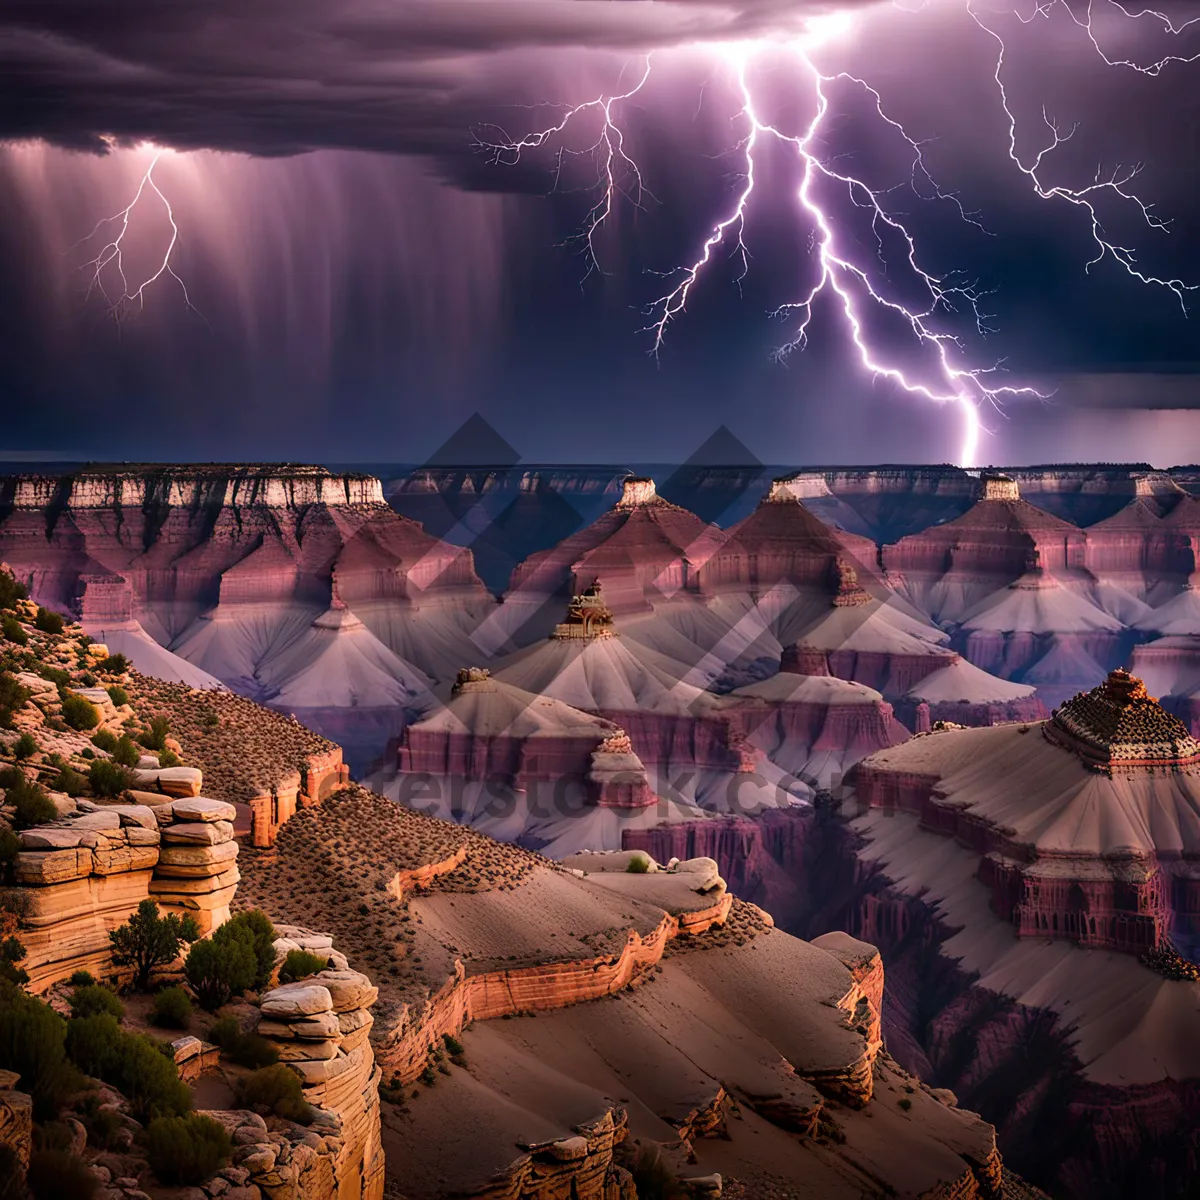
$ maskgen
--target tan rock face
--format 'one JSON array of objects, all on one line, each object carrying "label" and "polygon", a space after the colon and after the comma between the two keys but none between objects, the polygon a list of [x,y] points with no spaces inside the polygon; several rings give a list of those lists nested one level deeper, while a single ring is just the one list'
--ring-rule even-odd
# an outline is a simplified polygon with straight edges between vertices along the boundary
[{"label": "tan rock face", "polygon": [[264,1015],[283,1018],[306,1017],[333,1010],[333,1002],[330,992],[326,987],[316,984],[300,982],[281,986],[266,993],[260,1006]]},{"label": "tan rock face", "polygon": [[174,821],[180,822],[231,822],[236,819],[237,811],[235,806],[226,802],[199,796],[173,801],[170,806]]}]

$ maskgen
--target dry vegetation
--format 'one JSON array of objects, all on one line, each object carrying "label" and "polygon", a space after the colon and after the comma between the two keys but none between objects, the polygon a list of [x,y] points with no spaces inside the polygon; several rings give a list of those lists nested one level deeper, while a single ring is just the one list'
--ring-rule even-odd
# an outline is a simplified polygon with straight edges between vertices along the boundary
[{"label": "dry vegetation", "polygon": [[375,1014],[382,1027],[402,1004],[419,1001],[444,982],[444,975],[417,951],[419,924],[390,889],[396,874],[445,862],[465,847],[466,859],[460,866],[431,880],[423,890],[462,893],[514,887],[536,867],[558,869],[552,862],[516,846],[495,842],[472,830],[407,809],[355,784],[330,795],[319,807],[301,809],[283,826],[273,849],[256,851],[244,845],[238,862],[243,877],[235,900],[238,908],[260,907],[275,919],[328,930],[335,942],[381,989]]},{"label": "dry vegetation", "polygon": [[168,717],[172,734],[181,744],[187,762],[203,770],[206,793],[233,802],[244,802],[257,792],[271,788],[283,776],[302,767],[308,756],[334,750],[334,744],[288,717],[265,708],[232,692],[200,690],[131,673],[128,689],[135,705],[147,719],[158,714]]}]

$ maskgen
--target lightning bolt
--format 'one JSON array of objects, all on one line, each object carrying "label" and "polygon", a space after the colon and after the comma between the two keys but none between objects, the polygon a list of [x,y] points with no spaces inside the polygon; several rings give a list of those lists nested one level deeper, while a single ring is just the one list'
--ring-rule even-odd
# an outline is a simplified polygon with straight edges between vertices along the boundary
[{"label": "lightning bolt", "polygon": [[[154,170],[165,151],[157,149],[143,174],[131,201],[118,213],[100,220],[89,235],[78,244],[90,242],[104,227],[120,222],[119,230],[84,267],[92,272],[87,291],[89,297],[95,289],[101,293],[109,307],[109,312],[119,319],[136,301],[139,309],[144,308],[146,290],[166,274],[177,282],[182,292],[186,306],[203,318],[191,301],[184,281],[175,271],[171,260],[179,239],[179,230],[171,204],[154,178]],[[138,284],[131,284],[125,270],[123,242],[129,230],[134,211],[147,193],[152,193],[164,207],[170,227],[170,234],[159,265]],[[120,279],[120,294],[114,299],[105,287],[104,273],[111,265]]]},{"label": "lightning bolt", "polygon": [[519,162],[526,151],[537,149],[563,133],[583,114],[598,113],[602,119],[598,136],[589,146],[574,150],[561,145],[556,150],[555,190],[560,182],[565,161],[570,157],[592,156],[597,165],[596,189],[600,196],[584,219],[582,231],[575,240],[582,243],[586,263],[585,280],[594,272],[603,273],[595,244],[596,236],[611,216],[618,198],[622,196],[641,209],[645,197],[651,195],[644,182],[639,165],[625,150],[625,135],[614,115],[614,106],[635,96],[650,79],[652,58],[646,54],[641,75],[630,89],[610,95],[598,97],[575,106],[562,106],[565,111],[557,123],[513,141],[499,126],[484,126],[475,134],[474,147],[494,163],[512,166]]},{"label": "lightning bolt", "polygon": [[[909,186],[924,199],[954,203],[960,217],[987,232],[975,214],[967,212],[954,194],[942,191],[928,170],[920,142],[886,112],[881,95],[867,81],[847,73],[827,74],[816,67],[811,53],[827,34],[850,22],[848,14],[833,14],[811,21],[807,34],[785,45],[812,91],[814,116],[802,132],[785,131],[761,117],[749,68],[754,57],[768,43],[752,43],[720,50],[734,76],[741,108],[733,115],[747,132],[733,150],[741,155],[740,187],[730,209],[714,223],[693,261],[668,274],[674,285],[649,305],[652,354],[660,352],[669,324],[683,314],[701,277],[722,252],[740,262],[739,285],[750,268],[744,230],[756,183],[756,154],[768,141],[787,147],[800,168],[796,207],[810,229],[810,255],[815,265],[815,281],[776,313],[794,320],[792,335],[776,353],[781,359],[806,346],[817,302],[824,296],[841,316],[861,367],[873,376],[887,378],[908,393],[958,407],[963,419],[961,465],[972,466],[978,451],[983,403],[1001,411],[1001,399],[1017,396],[1048,398],[1034,388],[997,384],[1002,364],[968,365],[964,340],[944,327],[947,319],[968,311],[979,334],[991,333],[980,305],[984,294],[955,272],[940,275],[922,265],[914,235],[885,201],[890,192],[833,165],[819,153],[830,115],[832,90],[840,85],[858,88],[869,98],[876,117],[905,142],[913,157]],[[1107,196],[1133,208],[1151,230],[1166,231],[1167,225],[1130,187],[1141,165],[1098,173],[1082,188],[1047,182],[1043,173],[1048,157],[1072,136],[1042,113],[1050,137],[1030,159],[1019,152],[1017,123],[1004,79],[1006,46],[1000,35],[968,0],[965,11],[998,48],[993,75],[1007,126],[1007,156],[1041,199],[1069,204],[1083,213],[1097,250],[1084,269],[1088,270],[1107,257],[1138,282],[1170,291],[1186,309],[1185,296],[1197,286],[1141,270],[1134,250],[1107,237],[1096,203]],[[565,107],[560,121],[522,138],[477,137],[475,144],[496,162],[512,164],[564,134],[576,118],[593,111],[601,115],[600,135],[582,151],[558,147],[556,188],[566,155],[594,155],[599,198],[587,215],[581,234],[588,262],[587,275],[601,269],[595,239],[623,195],[639,206],[647,192],[639,167],[627,151],[616,107],[642,90],[651,76],[649,55],[634,87]],[[1014,15],[1025,24],[1050,17],[1060,6],[1085,34],[1104,63],[1155,76],[1169,65],[1200,61],[1200,55],[1172,54],[1148,64],[1107,55],[1094,28],[1094,0],[1080,14],[1065,0],[1036,0],[1030,16]],[[879,312],[898,320],[932,364],[928,375],[902,366],[892,352],[874,343],[866,329],[867,312]],[[874,262],[855,253],[844,219],[821,197],[826,186],[869,215],[877,251]],[[917,284],[924,299],[916,305],[897,298],[888,278],[884,235],[900,246],[909,278]],[[1157,9],[1129,9],[1117,0],[1107,3],[1126,19],[1156,21],[1167,35],[1178,35],[1200,22],[1200,16],[1176,23]]]}]

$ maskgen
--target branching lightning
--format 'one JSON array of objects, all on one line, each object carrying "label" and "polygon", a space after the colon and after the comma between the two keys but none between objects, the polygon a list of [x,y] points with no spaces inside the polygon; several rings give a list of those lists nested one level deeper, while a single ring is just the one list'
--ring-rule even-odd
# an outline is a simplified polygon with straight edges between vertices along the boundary
[{"label": "branching lightning", "polygon": [[[172,258],[179,240],[179,230],[171,204],[154,177],[154,169],[166,151],[157,149],[141,178],[135,193],[128,205],[117,213],[101,220],[80,244],[91,241],[103,228],[119,222],[119,230],[101,249],[97,256],[84,265],[91,273],[87,292],[99,291],[108,305],[109,312],[119,319],[136,303],[140,309],[144,307],[146,290],[167,274],[179,284],[186,307],[202,316],[192,303],[185,284],[172,265]],[[148,191],[158,198],[166,214],[171,229],[166,246],[156,268],[135,285],[131,283],[125,271],[124,245],[135,211]],[[120,280],[120,293],[114,297],[105,286],[104,273],[111,266]]]},{"label": "branching lightning", "polygon": [[[947,327],[950,318],[968,312],[979,334],[990,333],[980,306],[984,294],[956,272],[939,274],[922,265],[914,235],[886,200],[893,188],[879,189],[823,157],[834,88],[861,88],[877,118],[904,141],[913,157],[909,185],[924,199],[953,202],[960,217],[986,231],[976,215],[938,186],[926,165],[921,143],[886,112],[881,95],[866,80],[843,72],[828,74],[816,66],[813,52],[852,17],[837,14],[812,21],[808,33],[785,44],[768,43],[794,56],[799,80],[811,89],[813,116],[805,129],[790,132],[765,119],[751,73],[752,62],[767,44],[749,43],[719,51],[733,76],[740,105],[733,118],[746,132],[734,149],[741,157],[740,186],[729,210],[714,223],[693,261],[672,272],[673,285],[649,306],[652,353],[660,352],[670,322],[685,312],[691,295],[714,260],[723,253],[740,262],[739,284],[750,268],[745,225],[756,186],[756,155],[767,142],[786,147],[800,169],[795,205],[808,230],[814,280],[777,313],[794,321],[791,335],[777,353],[782,357],[805,347],[818,300],[825,299],[840,316],[862,367],[873,376],[887,378],[905,391],[959,407],[965,422],[960,457],[963,466],[974,463],[981,431],[979,405],[1018,395],[1045,398],[1036,388],[998,384],[1000,365],[968,366],[964,341]],[[1096,248],[1087,271],[1107,257],[1138,282],[1170,291],[1182,304],[1194,285],[1141,270],[1134,250],[1106,235],[1097,204],[1108,197],[1133,208],[1150,230],[1165,231],[1168,225],[1130,187],[1141,165],[1101,172],[1085,187],[1070,187],[1045,180],[1046,159],[1072,136],[1043,113],[1049,139],[1031,158],[1019,153],[1017,124],[1004,76],[1006,47],[1002,36],[976,8],[975,0],[966,0],[965,9],[979,29],[996,43],[994,79],[1007,128],[1007,155],[1041,200],[1068,203],[1083,213]],[[601,131],[592,145],[579,151],[557,148],[559,174],[567,154],[595,156],[599,198],[586,216],[581,235],[590,272],[600,269],[596,239],[622,195],[639,205],[646,191],[640,168],[628,152],[618,106],[640,92],[651,78],[650,57],[633,88],[564,109],[561,121],[522,138],[478,137],[477,144],[497,163],[516,164],[525,153],[548,145],[585,113],[601,113]],[[1158,76],[1168,65],[1198,62],[1200,55],[1171,54],[1146,65],[1106,53],[1094,26],[1094,0],[1080,14],[1065,0],[1035,0],[1033,12],[1017,18],[1027,24],[1063,8],[1105,64]],[[866,328],[869,312],[889,317],[907,328],[930,364],[919,371],[905,365]],[[825,193],[841,194],[854,209],[868,212],[878,254],[863,256]],[[898,297],[886,260],[884,237],[901,248],[907,275],[924,298],[918,305]],[[1200,17],[1176,23],[1158,10],[1128,8],[1116,0],[1106,1],[1126,19],[1158,22],[1164,34],[1176,36],[1200,22]]]}]

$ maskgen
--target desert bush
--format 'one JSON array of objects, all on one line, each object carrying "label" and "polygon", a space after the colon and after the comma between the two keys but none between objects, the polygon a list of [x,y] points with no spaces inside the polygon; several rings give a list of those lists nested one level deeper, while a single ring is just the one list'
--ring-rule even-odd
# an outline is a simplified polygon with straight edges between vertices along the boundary
[{"label": "desert bush", "polygon": [[442,1039],[447,1051],[453,1056],[461,1056],[464,1052],[464,1048],[461,1042],[451,1034],[443,1032]]},{"label": "desert bush", "polygon": [[119,1023],[125,1015],[124,1005],[116,994],[109,988],[101,984],[92,983],[75,988],[69,999],[72,1016],[76,1018],[91,1016],[100,1013],[110,1013]]},{"label": "desert bush", "polygon": [[29,700],[31,693],[19,683],[15,677],[9,672],[0,672],[0,728],[11,728],[13,715],[15,711],[19,709]]},{"label": "desert bush", "polygon": [[192,1010],[192,1003],[185,990],[177,985],[163,989],[154,996],[151,1016],[151,1020],[156,1026],[177,1029],[187,1029]]},{"label": "desert bush", "polygon": [[89,765],[88,782],[93,794],[99,797],[117,797],[134,785],[134,778],[129,768],[108,759],[96,759]]},{"label": "desert bush", "polygon": [[90,1172],[86,1163],[65,1150],[39,1150],[32,1153],[26,1175],[26,1185],[34,1200],[64,1200],[67,1196],[73,1200],[91,1200],[99,1190],[100,1180]]},{"label": "desert bush", "polygon": [[206,710],[202,719],[202,724],[208,728],[213,728],[220,725],[220,718],[217,712],[211,710]]},{"label": "desert bush", "polygon": [[254,1069],[272,1065],[278,1061],[278,1052],[274,1045],[256,1033],[244,1033],[234,1016],[225,1016],[217,1020],[208,1032],[208,1040],[221,1048],[222,1052],[237,1064]]},{"label": "desert bush", "polygon": [[65,1045],[67,1023],[42,1001],[26,994],[13,984],[0,982],[0,1067],[14,1071],[21,1077],[21,1089],[32,1094],[35,1121],[52,1120],[71,1093],[78,1090],[83,1081],[66,1058]]},{"label": "desert bush", "polygon": [[16,645],[25,646],[28,642],[28,636],[20,622],[14,616],[5,614],[0,622],[0,630],[6,640]]},{"label": "desert bush", "polygon": [[169,749],[164,749],[158,753],[159,765],[164,768],[174,767],[180,765],[180,759],[174,752]]},{"label": "desert bush", "polygon": [[91,973],[85,970],[76,970],[70,977],[68,981],[70,986],[74,988],[86,987],[97,982]]},{"label": "desert bush", "polygon": [[191,1090],[179,1078],[176,1064],[156,1043],[146,1037],[124,1032],[110,1013],[105,1012],[69,1021],[66,1035],[66,1048],[72,1062],[88,1074],[95,1075],[121,1092],[128,1102],[133,1116],[143,1122],[159,1116],[178,1116],[189,1112],[192,1106]]},{"label": "desert bush", "polygon": [[298,1075],[283,1064],[276,1064],[255,1071],[240,1082],[238,1086],[239,1102],[246,1107],[264,1114],[272,1113],[277,1116],[303,1124],[308,1124],[312,1118],[312,1108],[304,1098],[302,1086]]},{"label": "desert bush", "polygon": [[0,609],[12,609],[17,602],[28,598],[28,592],[26,587],[7,571],[0,571]]},{"label": "desert bush", "polygon": [[6,826],[0,826],[0,869],[15,860],[17,854],[20,850],[20,840],[16,834]]},{"label": "desert bush", "polygon": [[281,966],[279,978],[281,983],[294,982],[315,974],[328,966],[329,961],[327,957],[322,957],[304,950],[290,950]]},{"label": "desert bush", "polygon": [[229,1160],[233,1147],[228,1134],[219,1123],[208,1117],[193,1113],[185,1117],[162,1117],[152,1120],[147,1129],[147,1146],[149,1163],[160,1182],[169,1185],[197,1185],[213,1176]]},{"label": "desert bush", "polygon": [[165,740],[170,728],[169,720],[164,716],[159,715],[152,717],[146,729],[139,735],[139,740],[144,747],[156,751],[162,751],[165,747]]},{"label": "desert bush", "polygon": [[275,959],[274,944],[276,933],[273,925],[267,916],[259,910],[252,910],[235,915],[213,933],[213,941],[220,946],[226,946],[235,940],[243,942],[250,946],[255,959],[255,974],[251,986],[258,989],[265,987],[269,981],[274,968]]},{"label": "desert bush", "polygon": [[26,829],[53,821],[57,816],[57,811],[42,788],[27,778],[18,768],[10,767],[0,772],[0,785],[5,791],[5,802],[15,807],[16,811],[13,817],[13,826],[18,829]]},{"label": "desert bush", "polygon": [[101,729],[92,736],[91,741],[94,746],[110,754],[115,750],[118,742],[116,735],[109,730],[105,729]]},{"label": "desert bush", "polygon": [[39,606],[35,620],[35,628],[42,632],[55,635],[63,633],[64,621],[61,615]]},{"label": "desert bush", "polygon": [[24,945],[14,936],[10,936],[0,941],[0,979],[18,987],[24,987],[29,981],[29,976],[19,964],[24,959],[26,952]]},{"label": "desert bush", "polygon": [[92,730],[100,724],[101,716],[96,706],[90,701],[74,692],[67,690],[62,699],[62,718],[70,728],[80,731]]},{"label": "desert bush", "polygon": [[32,757],[38,750],[38,744],[30,732],[23,732],[13,746],[14,757],[18,760],[23,760]]},{"label": "desert bush", "polygon": [[71,797],[77,797],[83,795],[88,788],[88,778],[79,772],[69,767],[63,766],[50,784],[51,790],[63,793]]},{"label": "desert bush", "polygon": [[627,873],[647,873],[651,865],[651,858],[644,852],[638,851],[632,856],[626,868]]},{"label": "desert bush", "polygon": [[129,768],[135,768],[142,754],[136,743],[127,735],[122,735],[116,742],[111,751],[113,759],[116,763]]},{"label": "desert bush", "polygon": [[130,662],[124,654],[115,654],[97,663],[96,669],[104,673],[122,675],[130,670]]},{"label": "desert bush", "polygon": [[247,940],[229,939],[223,944],[216,941],[212,939],[196,941],[189,950],[184,968],[187,979],[202,1006],[211,1012],[226,1003],[235,995],[239,995],[254,986],[257,964],[252,945]]},{"label": "desert bush", "polygon": [[122,687],[118,685],[111,685],[106,689],[111,700],[114,705],[119,708],[130,703],[130,698],[126,690]]},{"label": "desert bush", "polygon": [[113,959],[117,966],[134,966],[136,986],[144,990],[155,967],[169,963],[180,954],[181,943],[196,942],[201,933],[193,917],[187,916],[181,918],[174,914],[160,916],[157,903],[148,899],[142,901],[128,923],[109,933],[113,949]]}]

